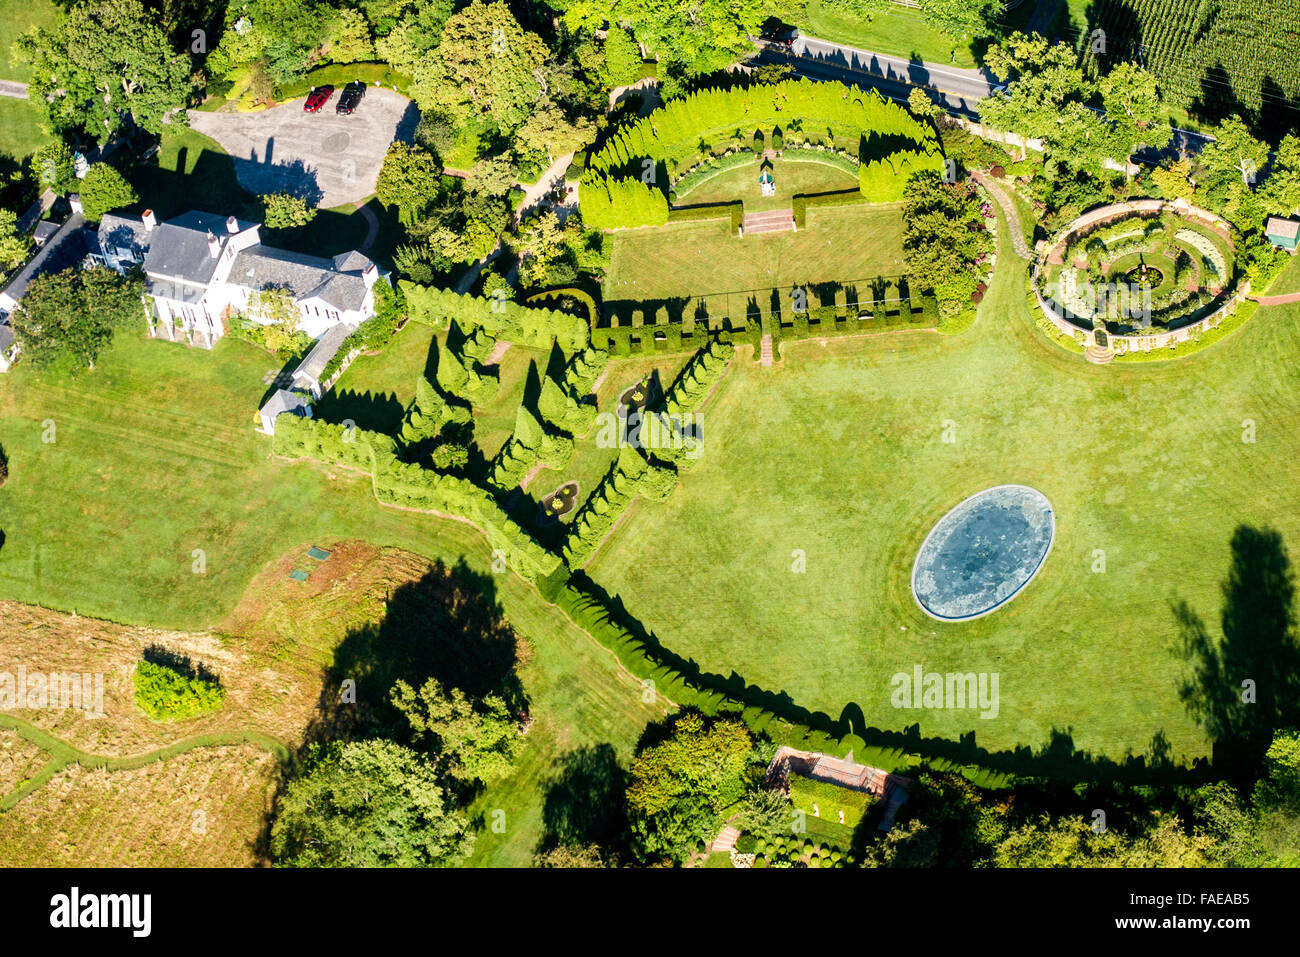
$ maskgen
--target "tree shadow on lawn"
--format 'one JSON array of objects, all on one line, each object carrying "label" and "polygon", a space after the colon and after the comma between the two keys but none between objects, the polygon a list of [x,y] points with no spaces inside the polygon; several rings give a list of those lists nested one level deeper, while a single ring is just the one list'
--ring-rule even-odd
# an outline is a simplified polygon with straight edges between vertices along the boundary
[{"label": "tree shadow on lawn", "polygon": [[401,425],[405,410],[394,393],[341,391],[334,388],[318,401],[313,411],[314,417],[326,422],[340,424],[350,420],[358,429],[394,434]]},{"label": "tree shadow on lawn", "polygon": [[[381,737],[412,746],[408,722],[390,701],[393,685],[401,679],[417,690],[430,678],[436,678],[446,689],[457,688],[471,698],[497,693],[516,716],[527,709],[528,701],[515,668],[528,659],[528,647],[504,618],[493,576],[475,571],[462,560],[450,568],[438,560],[418,579],[400,584],[388,595],[385,616],[379,623],[361,625],[348,632],[335,650],[332,663],[322,669],[323,682],[315,715],[303,734],[303,743],[280,778],[276,804],[313,745]],[[269,813],[255,846],[261,857],[269,859],[270,831],[275,815]],[[467,802],[475,788],[462,788],[459,797]]]},{"label": "tree shadow on lawn", "polygon": [[546,782],[542,818],[542,834],[536,849],[539,854],[561,846],[575,847],[594,844],[606,852],[622,850],[626,829],[625,796],[629,774],[619,763],[613,747],[607,742],[566,752],[555,760],[552,777]]},{"label": "tree shadow on lawn", "polygon": [[1279,532],[1241,524],[1231,538],[1231,561],[1227,578],[1222,582],[1221,638],[1212,637],[1204,622],[1185,600],[1173,605],[1179,636],[1176,650],[1190,669],[1178,692],[1189,712],[1213,740],[1213,765],[1234,780],[1254,781],[1276,730],[1300,723],[1300,641],[1297,636],[1294,570]]},{"label": "tree shadow on lawn", "polygon": [[[609,610],[611,622],[623,628],[645,646],[647,655],[656,663],[670,668],[698,688],[719,692],[749,708],[758,708],[810,729],[815,737],[796,745],[812,750],[829,749],[840,755],[850,746],[859,750],[859,759],[866,760],[862,750],[881,749],[904,761],[909,755],[1021,777],[1049,777],[1081,782],[1161,783],[1194,785],[1209,779],[1210,761],[1197,757],[1190,766],[1172,762],[1163,732],[1157,732],[1146,754],[1127,753],[1120,761],[1077,748],[1072,729],[1053,729],[1047,742],[1037,749],[1027,745],[994,752],[978,745],[974,730],[956,739],[923,736],[918,723],[897,731],[867,726],[862,706],[852,702],[844,706],[838,718],[797,705],[788,692],[768,690],[749,683],[734,670],[728,676],[704,671],[696,660],[684,658],[667,648],[629,612],[620,597],[613,595],[580,570],[570,583]],[[908,774],[907,768],[899,767],[899,774]]]}]

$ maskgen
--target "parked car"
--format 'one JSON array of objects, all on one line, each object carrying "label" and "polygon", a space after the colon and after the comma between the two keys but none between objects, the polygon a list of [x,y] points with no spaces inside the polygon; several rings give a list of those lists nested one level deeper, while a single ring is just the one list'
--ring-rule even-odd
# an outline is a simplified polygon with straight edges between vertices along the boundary
[{"label": "parked car", "polygon": [[306,99],[304,105],[304,112],[317,113],[328,102],[334,91],[333,85],[324,85],[319,87],[313,87]]},{"label": "parked car", "polygon": [[366,92],[366,84],[360,81],[353,81],[344,88],[336,105],[336,113],[347,115],[352,114],[359,105]]}]

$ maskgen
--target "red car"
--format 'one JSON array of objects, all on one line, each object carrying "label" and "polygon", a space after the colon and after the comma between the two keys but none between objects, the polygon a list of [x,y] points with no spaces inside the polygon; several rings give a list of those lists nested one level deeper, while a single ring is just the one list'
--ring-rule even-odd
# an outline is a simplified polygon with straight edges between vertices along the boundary
[{"label": "red car", "polygon": [[326,104],[333,94],[334,88],[331,84],[318,87],[313,87],[306,99],[304,105],[304,112],[316,113]]}]

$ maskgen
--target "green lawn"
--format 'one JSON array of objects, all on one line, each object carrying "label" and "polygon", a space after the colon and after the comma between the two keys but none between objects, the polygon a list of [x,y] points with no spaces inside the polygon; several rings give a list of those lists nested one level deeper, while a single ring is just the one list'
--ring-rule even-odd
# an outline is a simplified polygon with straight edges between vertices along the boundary
[{"label": "green lawn", "polygon": [[[1181,756],[1204,754],[1208,744],[1179,701],[1175,689],[1184,665],[1170,651],[1175,628],[1170,602],[1186,599],[1210,622],[1217,622],[1232,533],[1243,522],[1274,526],[1295,546],[1300,529],[1294,490],[1299,479],[1300,371],[1289,358],[1300,349],[1300,306],[1261,309],[1239,332],[1187,359],[1156,365],[1096,367],[1051,346],[1034,326],[1025,302],[1024,269],[1003,240],[996,278],[970,333],[952,337],[909,331],[867,339],[785,344],[785,360],[772,369],[736,362],[705,411],[706,454],[665,505],[638,501],[587,569],[674,652],[836,717],[852,702],[862,708],[867,725],[953,739],[971,733],[984,748],[1043,747],[1054,731],[1069,732],[1078,748],[1115,757],[1144,752],[1159,732]],[[995,615],[963,624],[941,624],[922,614],[909,593],[912,563],[925,534],[950,507],[980,489],[1011,481],[1042,489],[1057,511],[1057,538],[1043,569],[1028,590]],[[890,678],[918,664],[927,670],[1000,673],[1000,715],[989,721],[970,711],[893,709]],[[1256,422],[1258,442],[1242,443],[1245,419]],[[799,549],[806,555],[806,573],[791,572]],[[1099,549],[1105,552],[1105,573],[1091,572]],[[941,441],[947,424],[955,429],[955,443]]]},{"label": "green lawn", "polygon": [[798,19],[800,28],[809,35],[888,55],[906,57],[970,68],[976,65],[975,51],[968,41],[955,41],[926,23],[918,10],[887,4],[866,23],[857,15],[827,0],[809,0],[805,14]]},{"label": "green lawn", "polygon": [[41,126],[45,118],[40,106],[32,101],[0,96],[0,154],[7,154],[19,160],[33,153],[50,139]]},{"label": "green lawn", "polygon": [[[727,221],[715,220],[677,224],[656,228],[615,232],[611,263],[602,289],[606,304],[757,290],[764,311],[769,290],[822,282],[846,282],[900,274],[904,265],[901,252],[902,221],[900,205],[813,208],[808,211],[807,228],[794,232],[758,234],[740,238],[733,234]],[[710,315],[742,314],[748,297],[740,294],[710,308]]]},{"label": "green lawn", "polygon": [[0,79],[26,82],[30,80],[30,70],[25,63],[11,62],[11,46],[18,37],[36,27],[53,27],[60,10],[51,0],[0,0]]},{"label": "green lawn", "polygon": [[318,418],[337,423],[350,419],[361,429],[393,433],[400,425],[405,407],[414,398],[417,379],[426,373],[430,348],[434,335],[429,326],[409,321],[379,355],[361,355],[352,363],[332,389],[315,405],[314,412]]},{"label": "green lawn", "polygon": [[[9,458],[10,478],[0,493],[0,596],[107,619],[169,628],[200,629],[217,624],[231,611],[255,571],[290,549],[317,541],[357,538],[488,572],[491,554],[483,537],[467,525],[378,506],[367,479],[306,464],[287,464],[270,457],[270,440],[254,431],[254,412],[266,389],[262,376],[277,365],[268,353],[228,338],[211,353],[123,334],[93,372],[73,381],[45,381],[26,363],[0,378],[0,437]],[[481,837],[476,862],[524,865],[541,837],[542,806],[555,763],[574,748],[607,743],[624,762],[646,722],[662,716],[663,705],[643,703],[639,686],[604,649],[512,574],[493,576],[497,600],[514,627],[529,638],[534,652],[521,671],[534,723],[515,773],[482,796],[479,811],[504,810],[506,830]],[[354,382],[392,376],[394,389],[410,390],[421,353],[420,326],[405,330],[392,353],[359,363]],[[206,574],[193,571],[194,549],[205,551]]]},{"label": "green lawn", "polygon": [[746,212],[791,208],[792,197],[796,195],[857,189],[857,176],[816,160],[777,159],[772,161],[773,178],[777,191],[774,196],[763,197],[758,180],[760,166],[759,162],[723,171],[686,192],[677,194],[677,205],[701,205],[743,199]]}]

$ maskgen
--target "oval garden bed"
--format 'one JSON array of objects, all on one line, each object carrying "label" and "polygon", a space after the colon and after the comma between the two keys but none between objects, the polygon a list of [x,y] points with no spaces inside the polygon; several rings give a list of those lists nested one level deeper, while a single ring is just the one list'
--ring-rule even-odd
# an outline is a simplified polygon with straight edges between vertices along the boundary
[{"label": "oval garden bed", "polygon": [[1119,350],[1169,345],[1220,321],[1236,299],[1236,259],[1232,228],[1225,220],[1190,206],[1143,199],[1096,210],[1075,220],[1047,247],[1035,266],[1034,283],[1039,305],[1057,330],[1083,344]]},{"label": "oval garden bed", "polygon": [[980,617],[1005,605],[1035,577],[1050,549],[1054,536],[1054,515],[1049,501],[1039,492],[1026,486],[1006,485],[988,489],[968,498],[944,515],[928,534],[917,555],[912,574],[912,591],[917,602],[929,616],[946,621],[961,621]]}]

